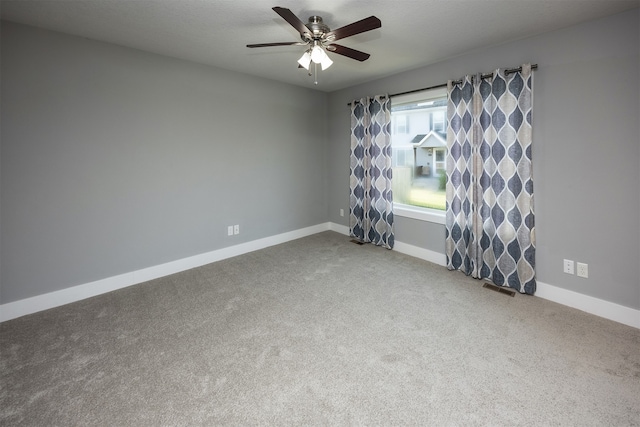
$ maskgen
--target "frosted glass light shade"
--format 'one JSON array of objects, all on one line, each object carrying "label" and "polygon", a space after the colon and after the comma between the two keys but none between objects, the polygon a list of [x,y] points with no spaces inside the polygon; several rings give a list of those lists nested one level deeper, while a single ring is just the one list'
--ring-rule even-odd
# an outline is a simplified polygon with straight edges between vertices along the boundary
[{"label": "frosted glass light shade", "polygon": [[323,59],[327,56],[323,49],[319,46],[317,45],[312,48],[311,53],[311,59],[314,63],[319,64],[321,63]]},{"label": "frosted glass light shade", "polygon": [[303,67],[308,70],[309,68],[310,63],[312,59],[312,57],[311,55],[307,50],[298,61],[299,64]]},{"label": "frosted glass light shade", "polygon": [[325,52],[324,57],[320,64],[321,64],[321,68],[323,71],[330,67],[333,63],[333,62]]}]

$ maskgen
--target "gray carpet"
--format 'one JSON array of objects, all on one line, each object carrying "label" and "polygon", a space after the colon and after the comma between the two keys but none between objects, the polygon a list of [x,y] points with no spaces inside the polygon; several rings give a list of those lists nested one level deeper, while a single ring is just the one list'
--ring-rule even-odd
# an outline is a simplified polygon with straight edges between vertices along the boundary
[{"label": "gray carpet", "polygon": [[514,298],[483,288],[481,282],[412,257],[368,245],[357,246],[338,233],[326,232],[0,324],[0,424],[36,426],[149,425],[538,425],[615,426],[640,424],[640,330],[537,298],[518,294]]}]

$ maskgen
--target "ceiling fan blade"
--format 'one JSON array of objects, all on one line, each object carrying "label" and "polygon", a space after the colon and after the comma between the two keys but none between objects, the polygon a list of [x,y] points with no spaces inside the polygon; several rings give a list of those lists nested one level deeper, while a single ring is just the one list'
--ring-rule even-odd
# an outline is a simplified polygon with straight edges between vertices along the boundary
[{"label": "ceiling fan blade", "polygon": [[298,42],[278,42],[276,43],[272,43],[252,44],[246,45],[246,47],[251,48],[271,47],[276,46],[280,46],[301,45],[306,45],[306,43]]},{"label": "ceiling fan blade", "polygon": [[294,14],[289,9],[281,7],[275,7],[271,8],[284,19],[298,31],[301,35],[306,34],[311,35],[310,31],[302,21]]},{"label": "ceiling fan blade", "polygon": [[330,41],[338,40],[381,27],[381,20],[374,16],[370,16],[361,20],[334,30],[328,33],[325,38]]},{"label": "ceiling fan blade", "polygon": [[370,57],[370,54],[340,45],[336,44],[331,44],[327,46],[327,50],[362,62],[366,60]]}]

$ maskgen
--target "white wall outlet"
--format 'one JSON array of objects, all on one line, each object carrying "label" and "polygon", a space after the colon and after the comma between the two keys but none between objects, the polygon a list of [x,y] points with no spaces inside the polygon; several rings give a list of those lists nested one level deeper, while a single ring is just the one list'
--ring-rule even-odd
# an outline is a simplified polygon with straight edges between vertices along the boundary
[{"label": "white wall outlet", "polygon": [[228,236],[232,236],[234,234],[234,230],[233,226],[228,226]]},{"label": "white wall outlet", "polygon": [[344,209],[340,209],[340,216],[343,217],[344,217]]},{"label": "white wall outlet", "polygon": [[237,235],[238,234],[240,233],[239,225],[234,225],[233,228],[233,234]]},{"label": "white wall outlet", "polygon": [[579,262],[577,264],[577,275],[580,277],[584,278],[588,278],[588,264]]},{"label": "white wall outlet", "polygon": [[563,268],[564,273],[571,274],[573,275],[574,273],[574,261],[570,260],[564,259]]}]

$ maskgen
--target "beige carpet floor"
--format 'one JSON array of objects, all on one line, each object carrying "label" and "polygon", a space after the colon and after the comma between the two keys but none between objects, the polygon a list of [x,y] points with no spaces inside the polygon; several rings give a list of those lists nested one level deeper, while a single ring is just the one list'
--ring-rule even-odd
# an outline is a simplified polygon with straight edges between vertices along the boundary
[{"label": "beige carpet floor", "polygon": [[0,324],[0,426],[363,425],[444,425],[611,426],[640,425],[640,330],[534,297],[521,295],[511,297],[483,288],[481,282],[428,262],[369,245],[357,246],[338,233],[326,232]]}]

